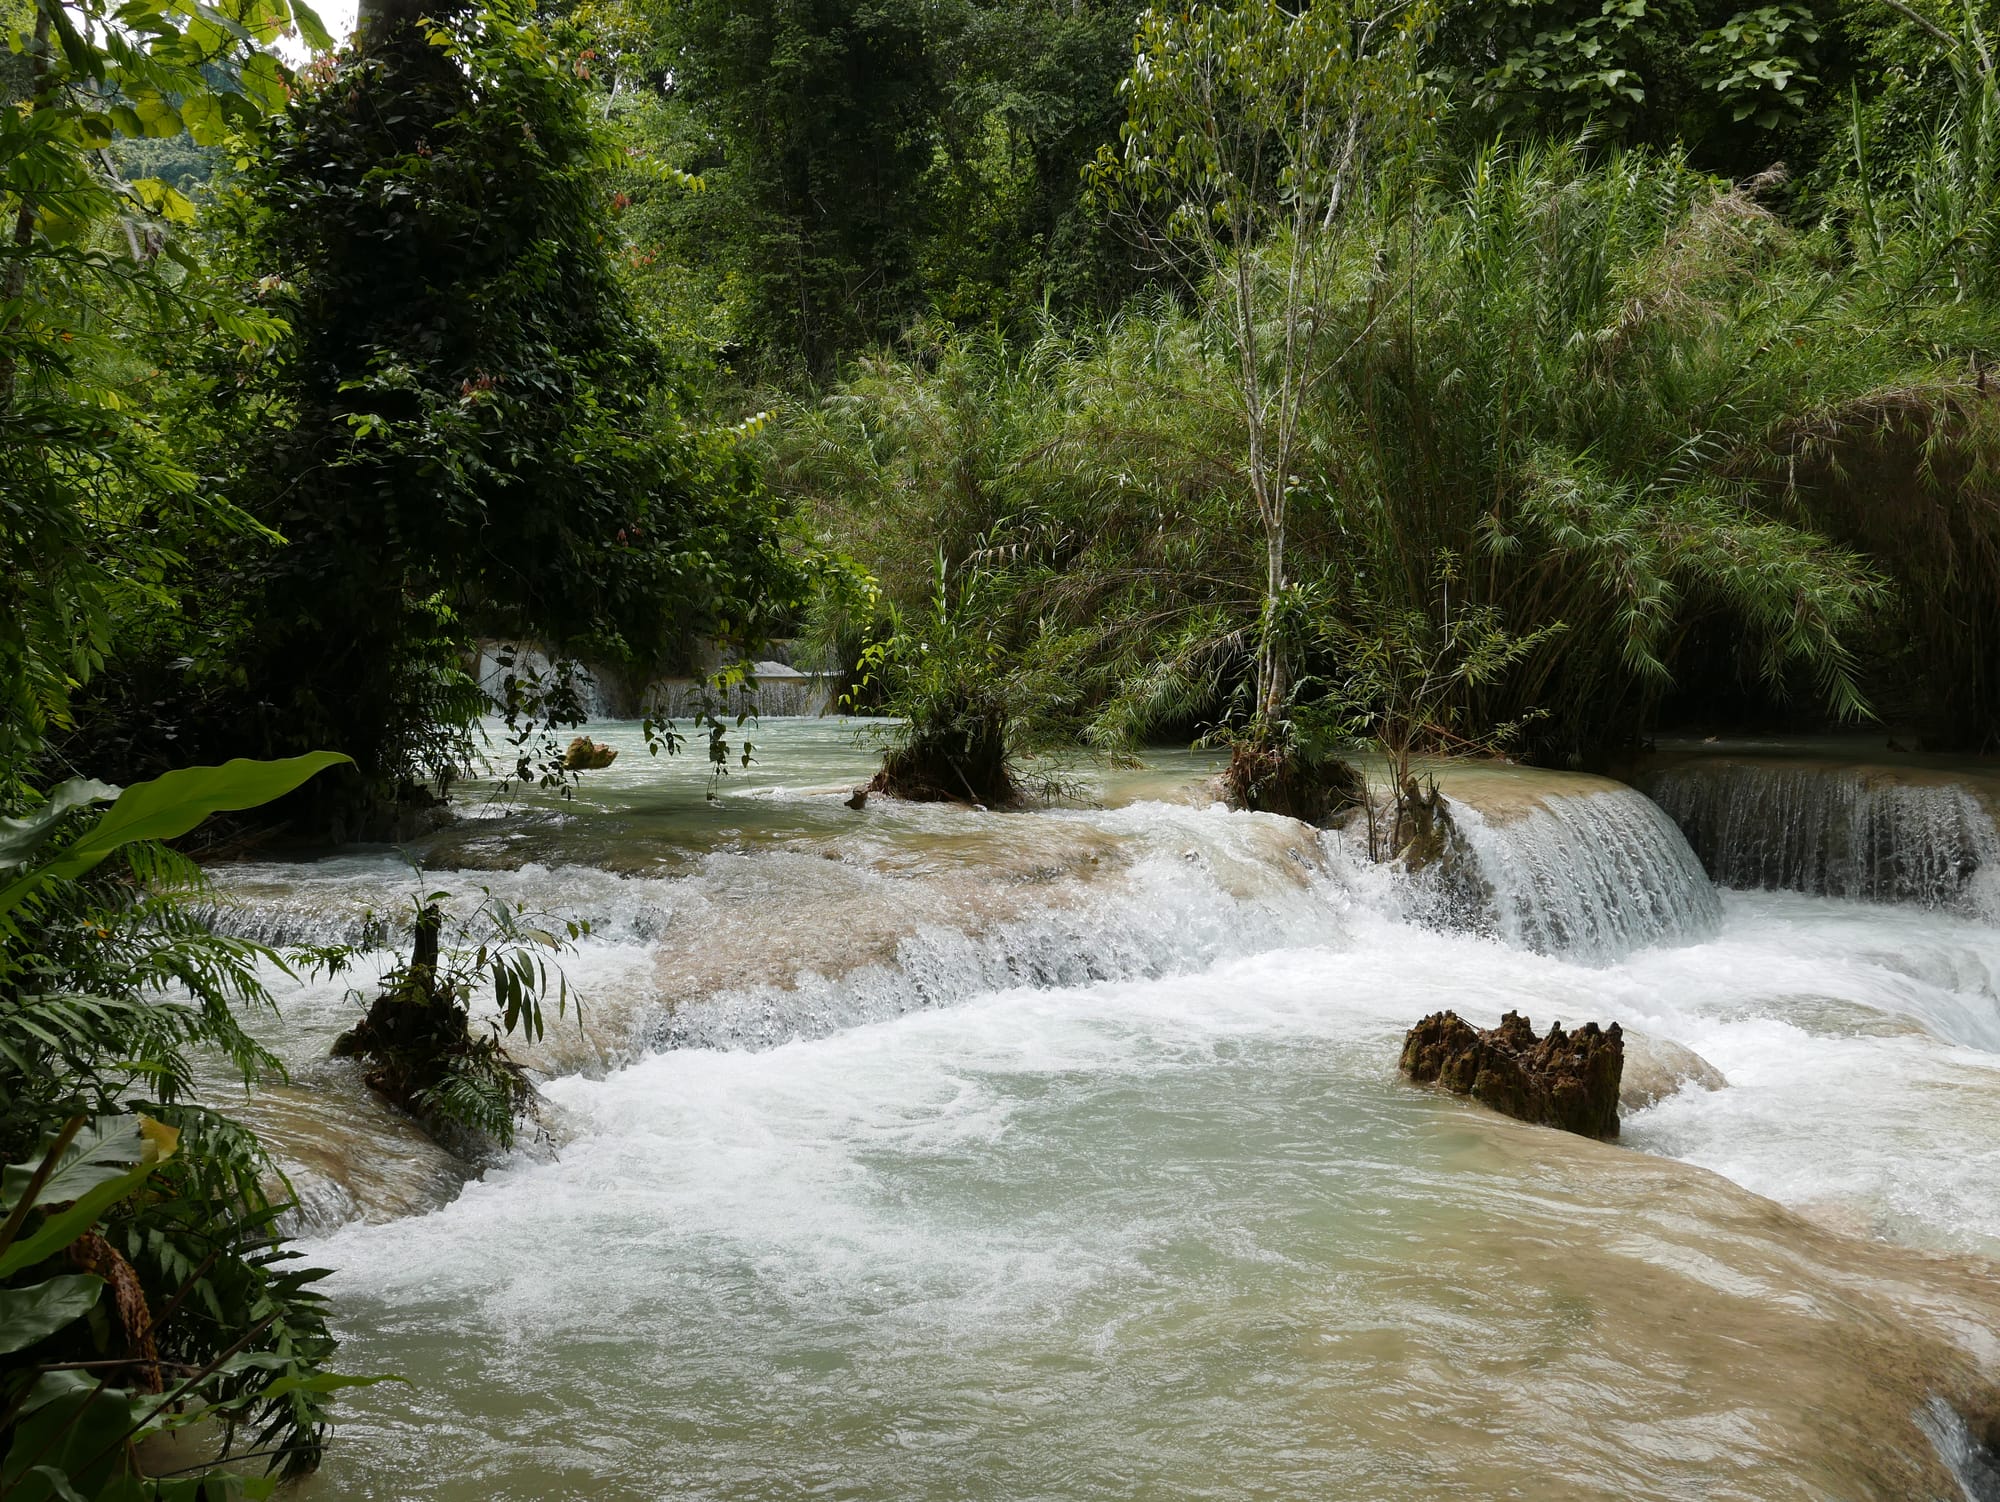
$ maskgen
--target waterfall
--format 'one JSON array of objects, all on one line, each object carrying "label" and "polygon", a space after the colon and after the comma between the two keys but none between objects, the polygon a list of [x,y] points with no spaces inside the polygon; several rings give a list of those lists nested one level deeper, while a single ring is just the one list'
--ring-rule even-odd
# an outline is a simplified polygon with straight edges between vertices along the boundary
[{"label": "waterfall", "polygon": [[709,707],[727,716],[747,713],[764,717],[824,716],[834,710],[835,675],[802,672],[783,663],[766,661],[749,665],[755,685],[737,684],[719,696],[706,680],[694,678],[661,678],[648,685],[647,698],[653,712],[671,719],[686,719]]},{"label": "waterfall", "polygon": [[[535,646],[498,641],[484,641],[479,644],[475,670],[475,676],[483,693],[497,711],[506,704],[506,680],[512,674],[527,680],[546,677],[554,667],[554,659]],[[588,718],[605,718],[609,708],[608,696],[598,675],[585,665],[575,664],[574,669],[581,699]]]},{"label": "waterfall", "polygon": [[[221,872],[203,915],[212,931],[275,945],[389,946],[405,943],[412,890],[442,892],[453,914],[469,914],[490,897],[531,913],[588,920],[590,939],[560,963],[578,991],[590,993],[585,1031],[553,1027],[535,1061],[616,1058],[679,1047],[762,1049],[1017,988],[1049,989],[1196,972],[1229,958],[1324,941],[1336,932],[1352,897],[1311,832],[1288,820],[1158,804],[1016,818],[928,808],[854,820],[839,793],[802,795],[790,808],[839,810],[840,847],[712,851],[674,874],[622,874],[583,864],[425,871],[419,888],[408,864],[384,851],[339,856],[307,868],[245,862]],[[787,817],[785,801],[741,796],[726,817],[733,823]],[[313,1002],[345,1020],[354,1008],[339,985]],[[981,860],[965,865],[947,853],[963,841],[982,841]]]},{"label": "waterfall", "polygon": [[2000,833],[1988,808],[1970,788],[1956,783],[1910,781],[1887,769],[1731,760],[1670,766],[1647,777],[1645,787],[1681,828],[1708,871],[1724,886],[1786,890],[1879,902],[1906,902],[1978,916],[2000,916]]},{"label": "waterfall", "polygon": [[1545,793],[1534,806],[1510,819],[1491,818],[1460,798],[1451,800],[1454,823],[1473,856],[1486,891],[1484,908],[1472,924],[1518,947],[1586,959],[1610,959],[1651,944],[1706,935],[1716,929],[1721,917],[1719,897],[1681,831],[1652,800],[1630,788],[1607,787],[1582,794]]},{"label": "waterfall", "polygon": [[[752,682],[734,684],[719,694],[707,677],[655,677],[636,692],[616,671],[575,661],[572,665],[588,719],[601,720],[634,714],[638,705],[668,719],[688,719],[705,710],[728,716],[744,714],[770,718],[823,716],[833,712],[839,675],[802,671],[782,661],[768,660],[745,664]],[[478,643],[474,674],[483,692],[496,709],[504,706],[506,678],[512,673],[528,679],[549,675],[556,659],[534,644],[489,640]]]}]

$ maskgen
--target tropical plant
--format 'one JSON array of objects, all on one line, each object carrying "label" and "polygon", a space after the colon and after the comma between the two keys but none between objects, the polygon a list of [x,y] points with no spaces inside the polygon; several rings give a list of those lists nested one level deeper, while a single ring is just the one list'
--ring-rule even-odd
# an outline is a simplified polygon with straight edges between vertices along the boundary
[{"label": "tropical plant", "polygon": [[[191,768],[121,790],[78,781],[59,788],[32,814],[0,824],[0,1131],[10,1161],[0,1193],[0,1326],[9,1359],[0,1406],[0,1476],[10,1498],[191,1498],[256,1487],[215,1474],[217,1466],[255,1460],[275,1476],[310,1470],[322,1453],[329,1393],[350,1382],[325,1370],[334,1348],[313,1281],[274,1229],[284,1205],[266,1186],[283,1180],[252,1135],[193,1100],[191,1053],[198,1048],[225,1056],[249,1079],[281,1067],[241,1026],[240,1009],[270,1005],[259,972],[276,958],[256,945],[208,932],[191,910],[205,889],[199,870],[163,845],[214,812],[246,808],[283,795],[342,758],[323,754],[284,762]],[[148,1434],[195,1423],[210,1424],[217,1455],[172,1477],[146,1477],[133,1446]]]},{"label": "tropical plant", "polygon": [[140,335],[182,348],[206,327],[234,346],[268,344],[279,325],[208,281],[183,238],[193,207],[181,192],[155,176],[125,180],[114,165],[118,143],[180,136],[211,145],[285,102],[287,72],[268,46],[295,28],[317,43],[325,36],[309,8],[286,0],[229,0],[208,9],[151,0],[38,0],[0,14],[14,63],[0,79],[0,494],[0,724],[0,806],[23,799],[50,730],[67,724],[75,691],[101,668],[123,615],[167,608],[179,566],[178,538],[191,529],[238,541],[257,530],[177,460],[130,396],[147,375]]},{"label": "tropical plant", "polygon": [[1161,252],[1181,265],[1221,328],[1227,363],[1221,381],[1238,408],[1245,443],[1241,470],[1263,549],[1264,597],[1258,635],[1252,742],[1277,738],[1292,703],[1282,617],[1293,582],[1287,567],[1288,527],[1307,411],[1346,353],[1318,330],[1324,304],[1355,270],[1336,254],[1348,221],[1365,213],[1370,190],[1396,182],[1389,156],[1414,150],[1427,112],[1418,56],[1434,16],[1429,5],[1348,0],[1291,11],[1274,0],[1244,0],[1230,5],[1149,9],[1140,16],[1132,69],[1122,87],[1128,110],[1121,153],[1102,150],[1099,179],[1162,218]]},{"label": "tropical plant", "polygon": [[[1471,125],[1488,133],[1498,123],[1523,134],[1573,135],[1582,128],[1609,134],[1621,143],[1682,141],[1726,152],[1746,137],[1769,144],[1769,132],[1800,117],[1814,101],[1820,42],[1834,24],[1832,9],[1795,0],[1752,7],[1716,0],[1481,0],[1450,12],[1433,55],[1441,83],[1463,102]],[[1724,139],[1727,126],[1740,141]]]},{"label": "tropical plant", "polygon": [[1114,301],[1134,280],[1105,217],[1084,192],[1078,172],[1114,130],[1134,11],[1117,0],[941,0],[816,7],[706,0],[670,7],[616,7],[597,1],[577,8],[589,18],[617,13],[616,32],[650,28],[658,39],[646,81],[662,98],[656,125],[710,190],[647,215],[652,231],[644,254],[665,299],[681,300],[689,284],[709,289],[711,336],[756,377],[827,380],[851,357],[930,315],[962,327],[1030,328],[1045,303],[1067,310]]},{"label": "tropical plant", "polygon": [[[1377,665],[1428,662],[1453,626],[1481,620],[1514,644],[1505,674],[1419,672],[1437,750],[1518,725],[1520,752],[1566,764],[1597,758],[1676,712],[1682,684],[1704,697],[1703,713],[1853,720],[1885,683],[1905,710],[1916,676],[1882,657],[1881,641],[1919,642],[1940,666],[1918,698],[1936,715],[1988,681],[1991,663],[1974,660],[1995,600],[1992,403],[1985,394],[1995,305],[1962,247],[1980,244],[1982,187],[1952,199],[1943,184],[1875,205],[1879,246],[1836,225],[1792,228],[1764,200],[1776,182],[1719,183],[1672,155],[1493,146],[1390,213],[1344,219],[1329,254],[1366,274],[1329,278],[1307,334],[1335,351],[1300,416],[1287,509],[1288,586],[1274,601],[1263,560],[1242,547],[1246,452],[1225,334],[1198,308],[1142,302],[1108,325],[1007,351],[965,335],[864,370],[772,447],[777,482],[877,548],[887,592],[909,609],[916,542],[978,518],[1003,654],[1015,672],[1068,690],[1036,701],[1103,746],[1250,723],[1258,711],[1260,643],[1275,637],[1290,661],[1294,706],[1335,695],[1370,642],[1404,641]],[[1450,613],[1435,577],[1440,557],[1455,559]],[[1923,509],[1884,506],[1877,487],[1892,484]],[[1992,719],[1983,685],[1964,740]]]},{"label": "tropical plant", "polygon": [[[558,1018],[576,1005],[557,959],[590,931],[587,920],[545,918],[486,893],[481,902],[455,925],[449,945],[444,942],[446,892],[431,892],[412,902],[412,952],[386,972],[362,1022],[336,1040],[334,1054],[365,1060],[364,1082],[390,1102],[411,1112],[449,1147],[477,1156],[492,1145],[503,1151],[514,1145],[519,1121],[532,1110],[536,1095],[522,1067],[508,1053],[504,1042],[514,1036],[532,1045],[546,1034],[546,1000],[552,996]],[[337,974],[352,966],[359,953],[345,948],[318,951],[312,962],[322,973]],[[476,991],[490,987],[493,1011],[474,1024],[473,1009]]]},{"label": "tropical plant", "polygon": [[[1384,795],[1356,799],[1368,808],[1371,857],[1429,864],[1442,854],[1445,816],[1434,777],[1419,776],[1414,765],[1420,755],[1498,757],[1517,747],[1540,711],[1531,709],[1513,721],[1468,723],[1467,702],[1471,694],[1501,686],[1518,666],[1567,628],[1559,621],[1519,635],[1509,630],[1495,605],[1466,604],[1461,560],[1447,551],[1434,560],[1431,597],[1418,606],[1402,601],[1382,602],[1359,592],[1339,609],[1317,613],[1316,625],[1326,635],[1323,657],[1334,664],[1335,679],[1302,717],[1320,738],[1361,743],[1379,752],[1387,769]],[[1378,803],[1394,811],[1386,831],[1375,820]]]},{"label": "tropical plant", "polygon": [[1864,347],[1842,351],[1877,363],[1876,378],[1799,414],[1776,435],[1771,473],[1783,475],[1818,526],[1876,559],[1897,585],[1892,608],[1872,642],[1884,709],[1942,747],[2000,747],[2000,418],[1993,352],[2000,339],[2000,72],[1976,9],[1965,8],[1956,35],[1931,25],[1942,41],[1944,118],[1914,145],[1906,128],[1894,162],[1883,165],[1883,116],[1856,103],[1850,120],[1852,233],[1860,264],[1853,295],[1869,326],[1889,329],[1900,346],[1929,355],[1898,370]]},{"label": "tropical plant", "polygon": [[977,563],[952,568],[941,548],[934,557],[933,593],[922,609],[907,619],[891,605],[885,632],[863,650],[849,695],[851,704],[878,690],[882,705],[901,718],[870,789],[917,801],[956,801],[991,807],[1006,807],[1020,797],[1014,766],[1014,718],[1001,643],[983,591],[989,577]]},{"label": "tropical plant", "polygon": [[755,643],[783,622],[806,588],[771,501],[740,452],[741,434],[688,417],[667,364],[636,319],[615,266],[608,150],[582,83],[523,11],[457,10],[434,25],[386,10],[353,50],[319,67],[257,146],[221,204],[236,270],[288,322],[290,334],[216,391],[212,457],[235,473],[234,497],[284,541],[217,559],[213,587],[193,595],[195,628],[229,636],[230,710],[185,733],[273,751],[335,743],[355,755],[362,777],[347,819],[327,808],[318,822],[355,831],[425,797],[462,762],[465,729],[490,707],[462,669],[465,640],[477,633],[542,642],[550,653],[654,672],[702,636]]}]

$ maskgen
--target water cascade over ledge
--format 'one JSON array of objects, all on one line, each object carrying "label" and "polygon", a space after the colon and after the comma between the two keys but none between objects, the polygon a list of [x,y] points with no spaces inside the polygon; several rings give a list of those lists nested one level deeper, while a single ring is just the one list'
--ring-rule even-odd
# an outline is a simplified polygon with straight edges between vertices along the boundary
[{"label": "water cascade over ledge", "polygon": [[1678,825],[1710,874],[1726,887],[1790,891],[1865,901],[1911,903],[2000,922],[2000,835],[1991,805],[1975,786],[1937,774],[1913,773],[1907,768],[1718,756],[1688,758],[1645,774],[1642,785]]},{"label": "water cascade over ledge", "polygon": [[1455,826],[1475,856],[1487,900],[1473,925],[1514,947],[1605,962],[1646,945],[1693,940],[1715,932],[1722,911],[1716,889],[1680,830],[1653,801],[1632,788],[1576,777],[1577,791],[1548,791],[1528,805],[1491,812],[1462,795],[1451,795]]}]

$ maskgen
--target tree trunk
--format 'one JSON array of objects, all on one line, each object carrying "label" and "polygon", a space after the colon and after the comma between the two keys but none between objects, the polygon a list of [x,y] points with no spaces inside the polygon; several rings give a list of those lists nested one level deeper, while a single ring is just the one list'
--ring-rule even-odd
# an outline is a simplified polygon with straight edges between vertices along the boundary
[{"label": "tree trunk", "polygon": [[[12,304],[22,297],[26,289],[29,255],[39,206],[34,198],[23,192],[11,237],[12,256],[7,263],[4,280],[0,280],[0,303]],[[38,6],[32,45],[32,110],[37,114],[49,108],[52,102],[44,97],[48,67],[50,24],[48,12]],[[12,411],[18,376],[18,363],[10,343],[0,342],[0,414]],[[0,332],[0,341],[10,340],[20,320],[16,314]]]},{"label": "tree trunk", "polygon": [[1263,640],[1260,651],[1258,714],[1268,728],[1275,728],[1284,717],[1287,697],[1287,667],[1277,613],[1286,585],[1284,563],[1285,529],[1282,517],[1266,521],[1267,577]]},{"label": "tree trunk", "polygon": [[424,16],[443,17],[464,8],[462,0],[359,0],[356,27],[357,47],[365,48],[414,24]]}]

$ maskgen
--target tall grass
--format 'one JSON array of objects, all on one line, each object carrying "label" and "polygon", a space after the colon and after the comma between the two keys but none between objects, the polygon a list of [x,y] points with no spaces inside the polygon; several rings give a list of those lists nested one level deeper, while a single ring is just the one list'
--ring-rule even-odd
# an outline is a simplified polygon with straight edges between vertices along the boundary
[{"label": "tall grass", "polygon": [[[1999,707],[2000,507],[1993,482],[1996,324],[1995,179],[1961,138],[1990,128],[1964,116],[1943,133],[1931,166],[1901,201],[1856,205],[1800,226],[1773,212],[1777,181],[1716,182],[1669,153],[1586,158],[1570,146],[1489,148],[1344,229],[1312,334],[1330,377],[1306,418],[1293,515],[1294,581],[1282,608],[1300,669],[1297,707],[1350,727],[1417,701],[1353,667],[1409,655],[1366,647],[1384,634],[1450,639],[1455,611],[1524,643],[1502,674],[1468,673],[1399,735],[1444,746],[1520,723],[1544,759],[1581,760],[1708,700],[1847,721],[1866,717],[1885,682],[1897,712],[1930,711],[1961,739],[1993,734]],[[1103,744],[1225,723],[1245,713],[1263,559],[1244,517],[1242,457],[1220,366],[1227,353],[1207,308],[1156,301],[1087,332],[1048,331],[1031,347],[933,331],[901,356],[874,360],[830,399],[800,413],[774,452],[774,472],[874,561],[893,595],[920,576],[935,548],[996,574],[989,590],[1026,701]],[[1934,667],[1924,703],[1907,702],[1912,658]],[[1958,689],[1967,672],[1985,676],[1969,718]]]}]

